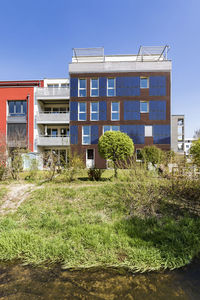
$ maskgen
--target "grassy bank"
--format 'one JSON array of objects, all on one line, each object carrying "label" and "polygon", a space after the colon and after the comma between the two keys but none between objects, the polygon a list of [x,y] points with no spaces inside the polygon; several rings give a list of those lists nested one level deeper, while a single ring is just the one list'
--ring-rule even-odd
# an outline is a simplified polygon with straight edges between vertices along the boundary
[{"label": "grassy bank", "polygon": [[[58,177],[56,183],[43,184],[41,188],[32,192],[28,199],[18,208],[17,212],[0,217],[0,260],[8,260],[19,259],[26,263],[39,264],[60,262],[68,268],[100,266],[128,267],[133,270],[140,271],[158,270],[167,268],[174,269],[188,264],[200,252],[200,219],[184,211],[177,212],[177,203],[173,202],[173,206],[176,207],[176,215],[167,195],[162,195],[162,202],[155,214],[145,218],[136,207],[133,212],[130,195],[135,188],[139,188],[140,178],[130,183],[122,178],[117,181],[109,181],[105,174],[104,181],[100,182],[79,181],[72,184],[61,184]],[[141,191],[141,200],[146,195],[148,199],[149,186],[162,183],[163,187],[169,185],[168,181],[151,178],[146,181],[150,184]],[[148,200],[146,204],[142,203],[143,206],[148,204]],[[139,193],[136,189],[135,195]]]}]

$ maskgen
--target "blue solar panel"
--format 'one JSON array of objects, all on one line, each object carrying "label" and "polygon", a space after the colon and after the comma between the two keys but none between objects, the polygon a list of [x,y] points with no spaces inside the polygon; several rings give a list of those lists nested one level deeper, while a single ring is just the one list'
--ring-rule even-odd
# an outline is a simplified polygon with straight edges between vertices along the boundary
[{"label": "blue solar panel", "polygon": [[78,97],[78,78],[70,78],[70,97]]},{"label": "blue solar panel", "polygon": [[77,121],[78,119],[78,102],[76,102],[70,101],[70,121]]},{"label": "blue solar panel", "polygon": [[98,131],[98,126],[96,125],[92,125],[91,128],[91,144],[98,144],[98,140],[99,136]]},{"label": "blue solar panel", "polygon": [[78,144],[78,126],[74,125],[71,125],[70,128],[70,143],[73,144]]},{"label": "blue solar panel", "polygon": [[151,76],[149,80],[149,96],[166,96],[166,76]]},{"label": "blue solar panel", "polygon": [[154,144],[170,144],[170,125],[153,125],[153,138]]}]

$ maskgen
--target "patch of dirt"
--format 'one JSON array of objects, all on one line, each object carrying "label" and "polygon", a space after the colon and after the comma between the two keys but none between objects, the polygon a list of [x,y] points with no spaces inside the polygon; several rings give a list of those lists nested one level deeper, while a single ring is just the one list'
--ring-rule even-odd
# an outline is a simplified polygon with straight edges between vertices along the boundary
[{"label": "patch of dirt", "polygon": [[1,201],[2,204],[0,206],[0,214],[2,215],[15,211],[21,204],[30,194],[32,191],[41,187],[37,187],[33,184],[23,184],[17,183],[19,184],[12,184],[8,186],[8,192],[3,198]]}]

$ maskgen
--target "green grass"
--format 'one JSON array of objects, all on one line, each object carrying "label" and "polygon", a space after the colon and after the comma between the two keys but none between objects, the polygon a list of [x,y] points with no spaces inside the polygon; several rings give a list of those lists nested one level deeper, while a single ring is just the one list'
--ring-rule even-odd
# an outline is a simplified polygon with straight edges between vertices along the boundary
[{"label": "green grass", "polygon": [[[73,184],[50,183],[43,185],[41,189],[34,191],[15,213],[0,218],[0,260],[8,261],[19,258],[23,263],[39,264],[54,263],[59,262],[69,268],[76,268],[98,266],[104,267],[108,266],[125,267],[137,271],[145,271],[177,268],[188,264],[200,251],[200,219],[187,215],[175,217],[165,212],[160,218],[152,217],[144,220],[138,217],[128,217],[128,211],[125,202],[121,200],[120,189],[121,183],[109,181],[91,182],[79,180]],[[109,179],[112,171],[108,171],[104,178]]]}]

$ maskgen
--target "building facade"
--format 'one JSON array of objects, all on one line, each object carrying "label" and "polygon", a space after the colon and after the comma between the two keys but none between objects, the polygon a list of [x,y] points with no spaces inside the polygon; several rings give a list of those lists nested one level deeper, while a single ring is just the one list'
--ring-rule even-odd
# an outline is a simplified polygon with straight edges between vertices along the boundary
[{"label": "building facade", "polygon": [[[34,152],[40,153],[44,155],[52,151],[57,154],[58,162],[67,162],[70,143],[69,138],[70,133],[69,132],[69,79],[64,78],[60,79],[44,79],[44,86],[35,88],[35,94],[34,117],[35,122],[34,127]],[[44,168],[45,166],[45,159],[44,161]]]},{"label": "building facade", "polygon": [[0,81],[0,125],[1,143],[4,139],[6,142],[8,147],[11,150],[17,147],[29,148],[30,152],[34,150],[34,93],[35,87],[43,87],[43,80],[37,80],[35,81]]},{"label": "building facade", "polygon": [[170,150],[170,99],[171,63],[164,54],[166,47],[156,48],[140,48],[138,55],[123,55],[105,56],[102,49],[74,49],[74,54],[72,61],[69,65],[70,85],[70,146],[72,150],[80,153],[85,161],[87,167],[106,168],[106,161],[99,156],[98,149],[98,138],[108,130],[119,130],[126,133],[132,138],[137,152],[147,145],[155,145],[164,150]]},{"label": "building facade", "polygon": [[185,119],[184,115],[172,115],[171,120],[171,126],[172,130],[171,139],[171,148],[175,153],[180,154],[184,154],[185,146],[184,147],[185,133]]},{"label": "building facade", "polygon": [[[104,55],[104,48],[80,49],[74,49],[72,61],[69,65],[70,80],[66,78],[56,79],[47,79],[32,81],[0,82],[0,133],[6,137],[7,144],[10,148],[21,147],[27,148],[32,152],[45,156],[45,153],[53,151],[57,154],[59,161],[67,161],[69,150],[79,153],[83,158],[87,167],[107,168],[107,161],[101,158],[98,152],[98,141],[101,135],[108,131],[121,131],[127,133],[134,142],[136,154],[146,145],[155,145],[164,150],[170,150],[171,146],[171,95],[171,61],[167,59],[168,46],[163,47],[141,47],[137,55]],[[44,158],[44,168],[46,163]]]}]

